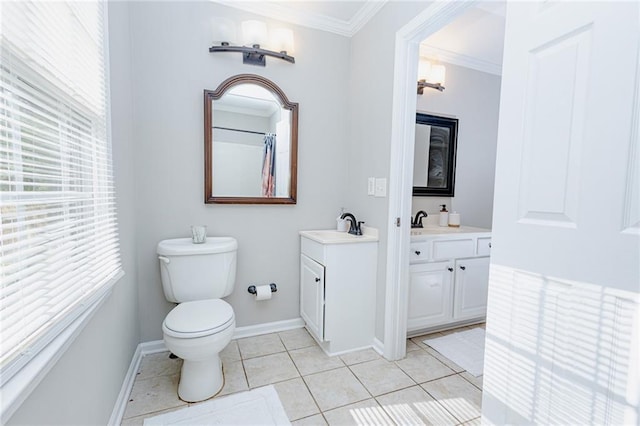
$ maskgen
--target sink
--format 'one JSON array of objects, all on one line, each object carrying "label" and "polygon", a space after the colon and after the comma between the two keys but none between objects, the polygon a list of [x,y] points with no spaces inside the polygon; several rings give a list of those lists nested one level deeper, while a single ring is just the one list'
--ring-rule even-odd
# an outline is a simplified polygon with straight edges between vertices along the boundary
[{"label": "sink", "polygon": [[300,231],[300,235],[301,235],[315,241],[325,244],[335,244],[354,243],[378,241],[378,237],[373,232],[369,233],[366,231],[373,228],[364,228],[364,235],[358,236],[350,234],[346,232],[341,232],[334,230],[320,230]]}]

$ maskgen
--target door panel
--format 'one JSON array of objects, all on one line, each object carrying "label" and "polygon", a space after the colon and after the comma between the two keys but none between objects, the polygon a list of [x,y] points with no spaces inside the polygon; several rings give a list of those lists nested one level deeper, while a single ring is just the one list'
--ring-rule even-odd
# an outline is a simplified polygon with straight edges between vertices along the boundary
[{"label": "door panel", "polygon": [[414,330],[451,321],[452,309],[452,294],[451,277],[453,273],[447,269],[452,267],[449,262],[434,262],[436,263],[415,264],[410,266],[409,302],[408,307],[408,330]]},{"label": "door panel", "polygon": [[486,314],[489,274],[489,257],[476,258],[457,260],[455,267],[455,283],[454,310],[453,315],[456,320],[468,319],[481,317]]},{"label": "door panel", "polygon": [[324,275],[324,267],[303,254],[301,256],[301,274],[300,297],[300,310],[301,316],[306,323],[308,329],[312,333],[320,340],[324,340],[324,286],[325,282]]},{"label": "door panel", "polygon": [[638,304],[640,289],[638,206],[638,104],[640,28],[640,2],[557,2],[509,2],[507,8],[496,172],[483,399],[483,424],[638,424],[638,368]]}]

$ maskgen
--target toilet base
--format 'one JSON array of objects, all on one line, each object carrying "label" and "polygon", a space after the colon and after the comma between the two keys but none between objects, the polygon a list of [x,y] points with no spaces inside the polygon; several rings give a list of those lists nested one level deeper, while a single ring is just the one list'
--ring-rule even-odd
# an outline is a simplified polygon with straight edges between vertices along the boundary
[{"label": "toilet base", "polygon": [[193,361],[183,360],[180,379],[178,390],[178,395],[181,400],[188,402],[199,402],[211,398],[221,391],[224,384],[224,377],[222,369],[222,365],[218,353],[213,356],[202,360]]}]

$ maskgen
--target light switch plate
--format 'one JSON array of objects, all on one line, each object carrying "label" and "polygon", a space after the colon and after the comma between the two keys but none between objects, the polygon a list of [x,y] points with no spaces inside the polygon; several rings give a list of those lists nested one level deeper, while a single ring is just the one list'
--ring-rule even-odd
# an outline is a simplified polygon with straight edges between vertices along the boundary
[{"label": "light switch plate", "polygon": [[369,177],[368,180],[368,189],[367,193],[370,197],[371,196],[375,195],[375,178],[373,177]]},{"label": "light switch plate", "polygon": [[387,179],[385,178],[376,178],[375,181],[375,197],[386,197],[386,193]]}]

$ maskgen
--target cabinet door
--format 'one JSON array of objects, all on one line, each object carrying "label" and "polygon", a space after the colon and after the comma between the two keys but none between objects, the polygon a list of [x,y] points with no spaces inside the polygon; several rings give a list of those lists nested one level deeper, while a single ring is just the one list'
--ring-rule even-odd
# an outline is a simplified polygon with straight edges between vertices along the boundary
[{"label": "cabinet door", "polygon": [[486,316],[489,270],[489,257],[480,257],[482,258],[463,259],[457,260],[455,266],[455,285],[454,308],[454,319],[459,320]]},{"label": "cabinet door", "polygon": [[410,331],[444,323],[451,321],[452,311],[452,279],[453,271],[452,264],[448,262],[435,262],[410,265],[410,280],[407,329]]},{"label": "cabinet door", "polygon": [[324,266],[320,264],[303,254],[302,253],[301,261],[300,307],[301,316],[306,323],[308,330],[316,336],[320,341],[324,340],[324,287],[325,281]]}]

